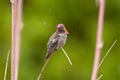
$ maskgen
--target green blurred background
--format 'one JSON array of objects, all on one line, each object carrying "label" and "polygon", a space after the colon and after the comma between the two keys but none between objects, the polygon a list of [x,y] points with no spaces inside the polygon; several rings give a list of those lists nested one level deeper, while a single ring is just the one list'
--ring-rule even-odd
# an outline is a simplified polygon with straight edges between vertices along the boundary
[{"label": "green blurred background", "polygon": [[[65,25],[68,30],[70,34],[68,37],[67,43],[64,47],[65,50],[68,54],[72,61],[73,65],[74,66],[70,66],[70,65],[66,58],[61,50],[59,50],[55,52],[47,66],[44,72],[41,80],[90,80],[91,75],[94,56],[97,29],[98,13],[98,8],[96,4],[95,0],[24,0],[23,17],[24,23],[24,27],[22,31],[21,50],[20,58],[19,75],[19,80],[36,80],[37,77],[44,63],[44,59],[46,54],[47,49],[46,46],[48,40],[51,35],[55,32],[57,24],[62,23]],[[101,57],[103,57],[109,48],[115,40],[115,39],[119,39],[118,40],[114,48],[113,48],[108,56],[102,65],[99,71],[99,75],[103,74],[103,76],[101,80],[120,80],[120,26],[120,0],[106,0],[105,16],[103,34],[104,47],[103,48]],[[11,47],[11,5],[9,1],[10,0],[0,0],[0,80],[3,80],[5,65],[6,58],[8,51]],[[10,80],[10,60],[9,58],[9,63],[7,76],[7,80]]]}]

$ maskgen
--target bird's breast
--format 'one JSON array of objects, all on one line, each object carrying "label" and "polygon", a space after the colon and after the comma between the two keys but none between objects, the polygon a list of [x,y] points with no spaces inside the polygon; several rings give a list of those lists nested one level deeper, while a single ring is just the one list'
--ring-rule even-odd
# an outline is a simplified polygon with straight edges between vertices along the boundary
[{"label": "bird's breast", "polygon": [[68,38],[67,37],[67,35],[62,33],[58,35],[60,36],[60,37],[64,39]]}]

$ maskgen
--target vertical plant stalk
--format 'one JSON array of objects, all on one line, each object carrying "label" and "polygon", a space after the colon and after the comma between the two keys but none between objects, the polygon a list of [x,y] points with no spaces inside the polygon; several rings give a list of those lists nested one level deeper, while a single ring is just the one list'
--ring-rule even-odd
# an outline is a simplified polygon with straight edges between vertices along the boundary
[{"label": "vertical plant stalk", "polygon": [[16,28],[17,26],[16,33],[16,57],[15,58],[16,62],[16,66],[15,64],[16,68],[16,72],[17,70],[16,76],[17,76],[15,80],[18,80],[18,77],[19,65],[20,51],[21,35],[22,27],[23,27],[22,16],[22,9],[23,3],[22,5],[23,1],[21,0],[17,0],[18,4],[17,2],[17,23]]},{"label": "vertical plant stalk", "polygon": [[12,12],[12,43],[11,58],[11,80],[18,80],[18,73],[19,61],[20,47],[21,34],[22,24],[22,0],[11,0]]},{"label": "vertical plant stalk", "polygon": [[4,80],[6,80],[7,72],[8,68],[8,64],[10,52],[10,50],[8,50],[6,61],[5,70],[4,76]]},{"label": "vertical plant stalk", "polygon": [[16,54],[16,34],[15,36],[16,32],[16,28],[17,14],[17,1],[15,0],[11,0],[12,12],[12,43],[11,56],[11,80],[17,80],[16,75],[17,77],[17,72],[16,68],[15,64],[16,65],[15,61],[16,59],[15,60]]},{"label": "vertical plant stalk", "polygon": [[102,32],[103,28],[104,14],[105,4],[105,0],[99,0],[99,11],[98,24],[97,35],[96,42],[96,46],[94,60],[93,69],[92,73],[91,80],[96,80],[97,78],[98,70],[99,60],[100,62],[100,57],[103,45],[102,38],[102,34],[103,30]]}]

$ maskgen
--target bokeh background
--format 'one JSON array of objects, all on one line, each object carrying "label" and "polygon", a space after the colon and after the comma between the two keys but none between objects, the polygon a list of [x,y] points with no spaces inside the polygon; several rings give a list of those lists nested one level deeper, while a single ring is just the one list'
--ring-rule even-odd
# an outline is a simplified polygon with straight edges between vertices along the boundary
[{"label": "bokeh background", "polygon": [[[19,72],[19,80],[36,80],[37,77],[44,63],[44,59],[46,54],[47,49],[46,46],[48,40],[51,35],[55,32],[57,24],[62,23],[65,25],[68,30],[70,34],[68,37],[67,43],[64,47],[65,50],[68,54],[72,61],[73,65],[73,66],[70,65],[66,58],[61,50],[59,50],[55,52],[47,66],[44,72],[41,80],[90,80],[91,74],[92,74],[92,70],[94,55],[96,39],[97,28],[98,14],[98,8],[95,0],[24,0],[23,16],[24,26],[23,30],[22,31],[21,48]],[[106,0],[105,15],[103,34],[103,38],[104,44],[101,57],[103,57],[112,44],[115,40],[115,39],[119,39],[118,40],[116,44],[112,49],[110,53],[100,68],[99,73],[99,75],[103,74],[103,76],[101,80],[120,80],[120,0]],[[8,51],[11,47],[11,5],[9,0],[0,0],[0,80],[3,80],[5,65],[6,58]],[[7,76],[7,80],[10,80],[10,60],[9,58],[9,63]]]}]

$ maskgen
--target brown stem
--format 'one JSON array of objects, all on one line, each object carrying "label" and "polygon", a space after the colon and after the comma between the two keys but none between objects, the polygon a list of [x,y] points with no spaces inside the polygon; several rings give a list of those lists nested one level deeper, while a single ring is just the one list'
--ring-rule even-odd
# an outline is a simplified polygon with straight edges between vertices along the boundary
[{"label": "brown stem", "polygon": [[12,10],[12,42],[11,57],[11,80],[18,80],[18,71],[19,61],[20,47],[21,34],[22,20],[22,0],[11,0]]},{"label": "brown stem", "polygon": [[11,0],[12,10],[12,43],[11,56],[11,80],[17,80],[17,74],[16,76],[17,72],[15,64],[16,66],[15,62],[16,50],[16,44],[15,46],[16,42],[16,34],[15,36],[16,32],[16,25],[17,21],[16,23],[17,19],[17,1],[15,0]]},{"label": "brown stem", "polygon": [[92,75],[91,80],[96,80],[97,79],[98,67],[100,59],[100,57],[103,45],[102,38],[102,34],[103,30],[102,32],[103,28],[103,24],[104,16],[104,12],[105,0],[99,0],[99,5],[100,3],[99,7],[99,11],[98,24],[97,36],[96,40],[96,44],[95,55],[94,60],[93,71]]}]

